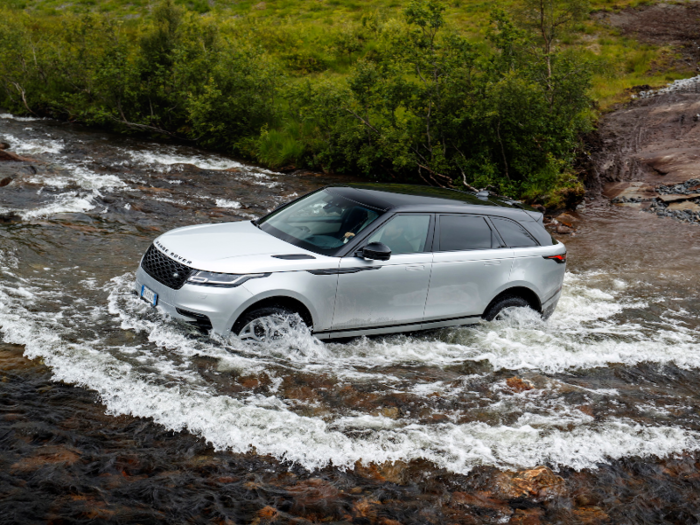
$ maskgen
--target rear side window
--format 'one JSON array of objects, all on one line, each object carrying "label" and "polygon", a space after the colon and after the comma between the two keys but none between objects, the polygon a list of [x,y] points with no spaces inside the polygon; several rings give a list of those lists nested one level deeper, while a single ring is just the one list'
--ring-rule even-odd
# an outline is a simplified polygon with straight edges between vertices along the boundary
[{"label": "rear side window", "polygon": [[512,248],[523,247],[531,247],[538,246],[538,243],[528,234],[524,228],[515,222],[507,219],[492,217],[491,219],[496,228],[507,245]]},{"label": "rear side window", "polygon": [[442,215],[439,220],[439,251],[453,251],[474,250],[496,248],[501,246],[491,228],[483,217],[462,215]]}]

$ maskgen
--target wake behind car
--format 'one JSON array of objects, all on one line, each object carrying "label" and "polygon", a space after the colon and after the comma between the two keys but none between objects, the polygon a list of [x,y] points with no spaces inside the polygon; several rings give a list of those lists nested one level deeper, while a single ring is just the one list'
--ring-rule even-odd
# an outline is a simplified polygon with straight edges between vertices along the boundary
[{"label": "wake behind car", "polygon": [[559,300],[565,271],[566,248],[544,230],[542,214],[524,208],[518,203],[489,196],[435,188],[404,185],[352,184],[325,187],[281,207],[259,220],[193,226],[175,229],[158,237],[145,253],[135,276],[138,296],[173,317],[225,336],[232,332],[246,339],[268,340],[275,325],[269,320],[297,314],[319,339],[414,331],[475,323],[482,319],[491,320],[507,307],[529,307],[549,317]]}]

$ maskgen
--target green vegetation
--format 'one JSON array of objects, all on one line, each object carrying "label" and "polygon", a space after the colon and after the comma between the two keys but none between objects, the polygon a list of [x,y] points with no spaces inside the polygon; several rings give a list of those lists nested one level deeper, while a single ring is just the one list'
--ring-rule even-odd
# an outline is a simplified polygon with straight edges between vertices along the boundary
[{"label": "green vegetation", "polygon": [[230,2],[197,0],[132,0],[82,0],[67,4],[52,0],[11,0],[0,12],[0,105],[17,112],[47,115],[132,132],[171,137],[256,160],[275,169],[292,166],[363,175],[375,179],[460,187],[486,187],[556,208],[581,196],[581,182],[572,169],[581,134],[589,130],[595,116],[594,105],[615,102],[630,85],[660,83],[649,71],[667,52],[631,42],[595,25],[588,17],[590,6],[585,0],[522,0],[502,3],[507,11],[477,0],[455,0],[447,6],[432,0],[416,0],[405,4],[384,0],[372,1],[372,12],[352,0],[287,0]]}]

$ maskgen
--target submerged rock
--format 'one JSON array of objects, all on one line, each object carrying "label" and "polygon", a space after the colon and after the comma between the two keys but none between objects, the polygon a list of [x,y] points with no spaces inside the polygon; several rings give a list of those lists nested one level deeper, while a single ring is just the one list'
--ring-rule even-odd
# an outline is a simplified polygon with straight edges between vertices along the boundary
[{"label": "submerged rock", "polygon": [[533,390],[534,386],[530,381],[515,376],[506,380],[506,385],[512,390],[518,393],[529,390]]},{"label": "submerged rock", "polygon": [[497,474],[495,482],[495,494],[503,499],[511,500],[522,498],[536,502],[540,502],[549,499],[566,495],[566,487],[565,480],[551,471],[548,467],[541,466],[535,468],[517,472],[507,471]]}]

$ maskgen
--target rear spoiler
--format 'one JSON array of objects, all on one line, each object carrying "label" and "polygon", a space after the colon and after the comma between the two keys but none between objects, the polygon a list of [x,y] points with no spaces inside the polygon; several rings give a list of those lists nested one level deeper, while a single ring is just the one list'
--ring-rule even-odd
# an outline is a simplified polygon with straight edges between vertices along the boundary
[{"label": "rear spoiler", "polygon": [[523,210],[538,223],[542,225],[544,224],[543,221],[543,217],[544,217],[543,213],[537,211],[531,210]]}]

